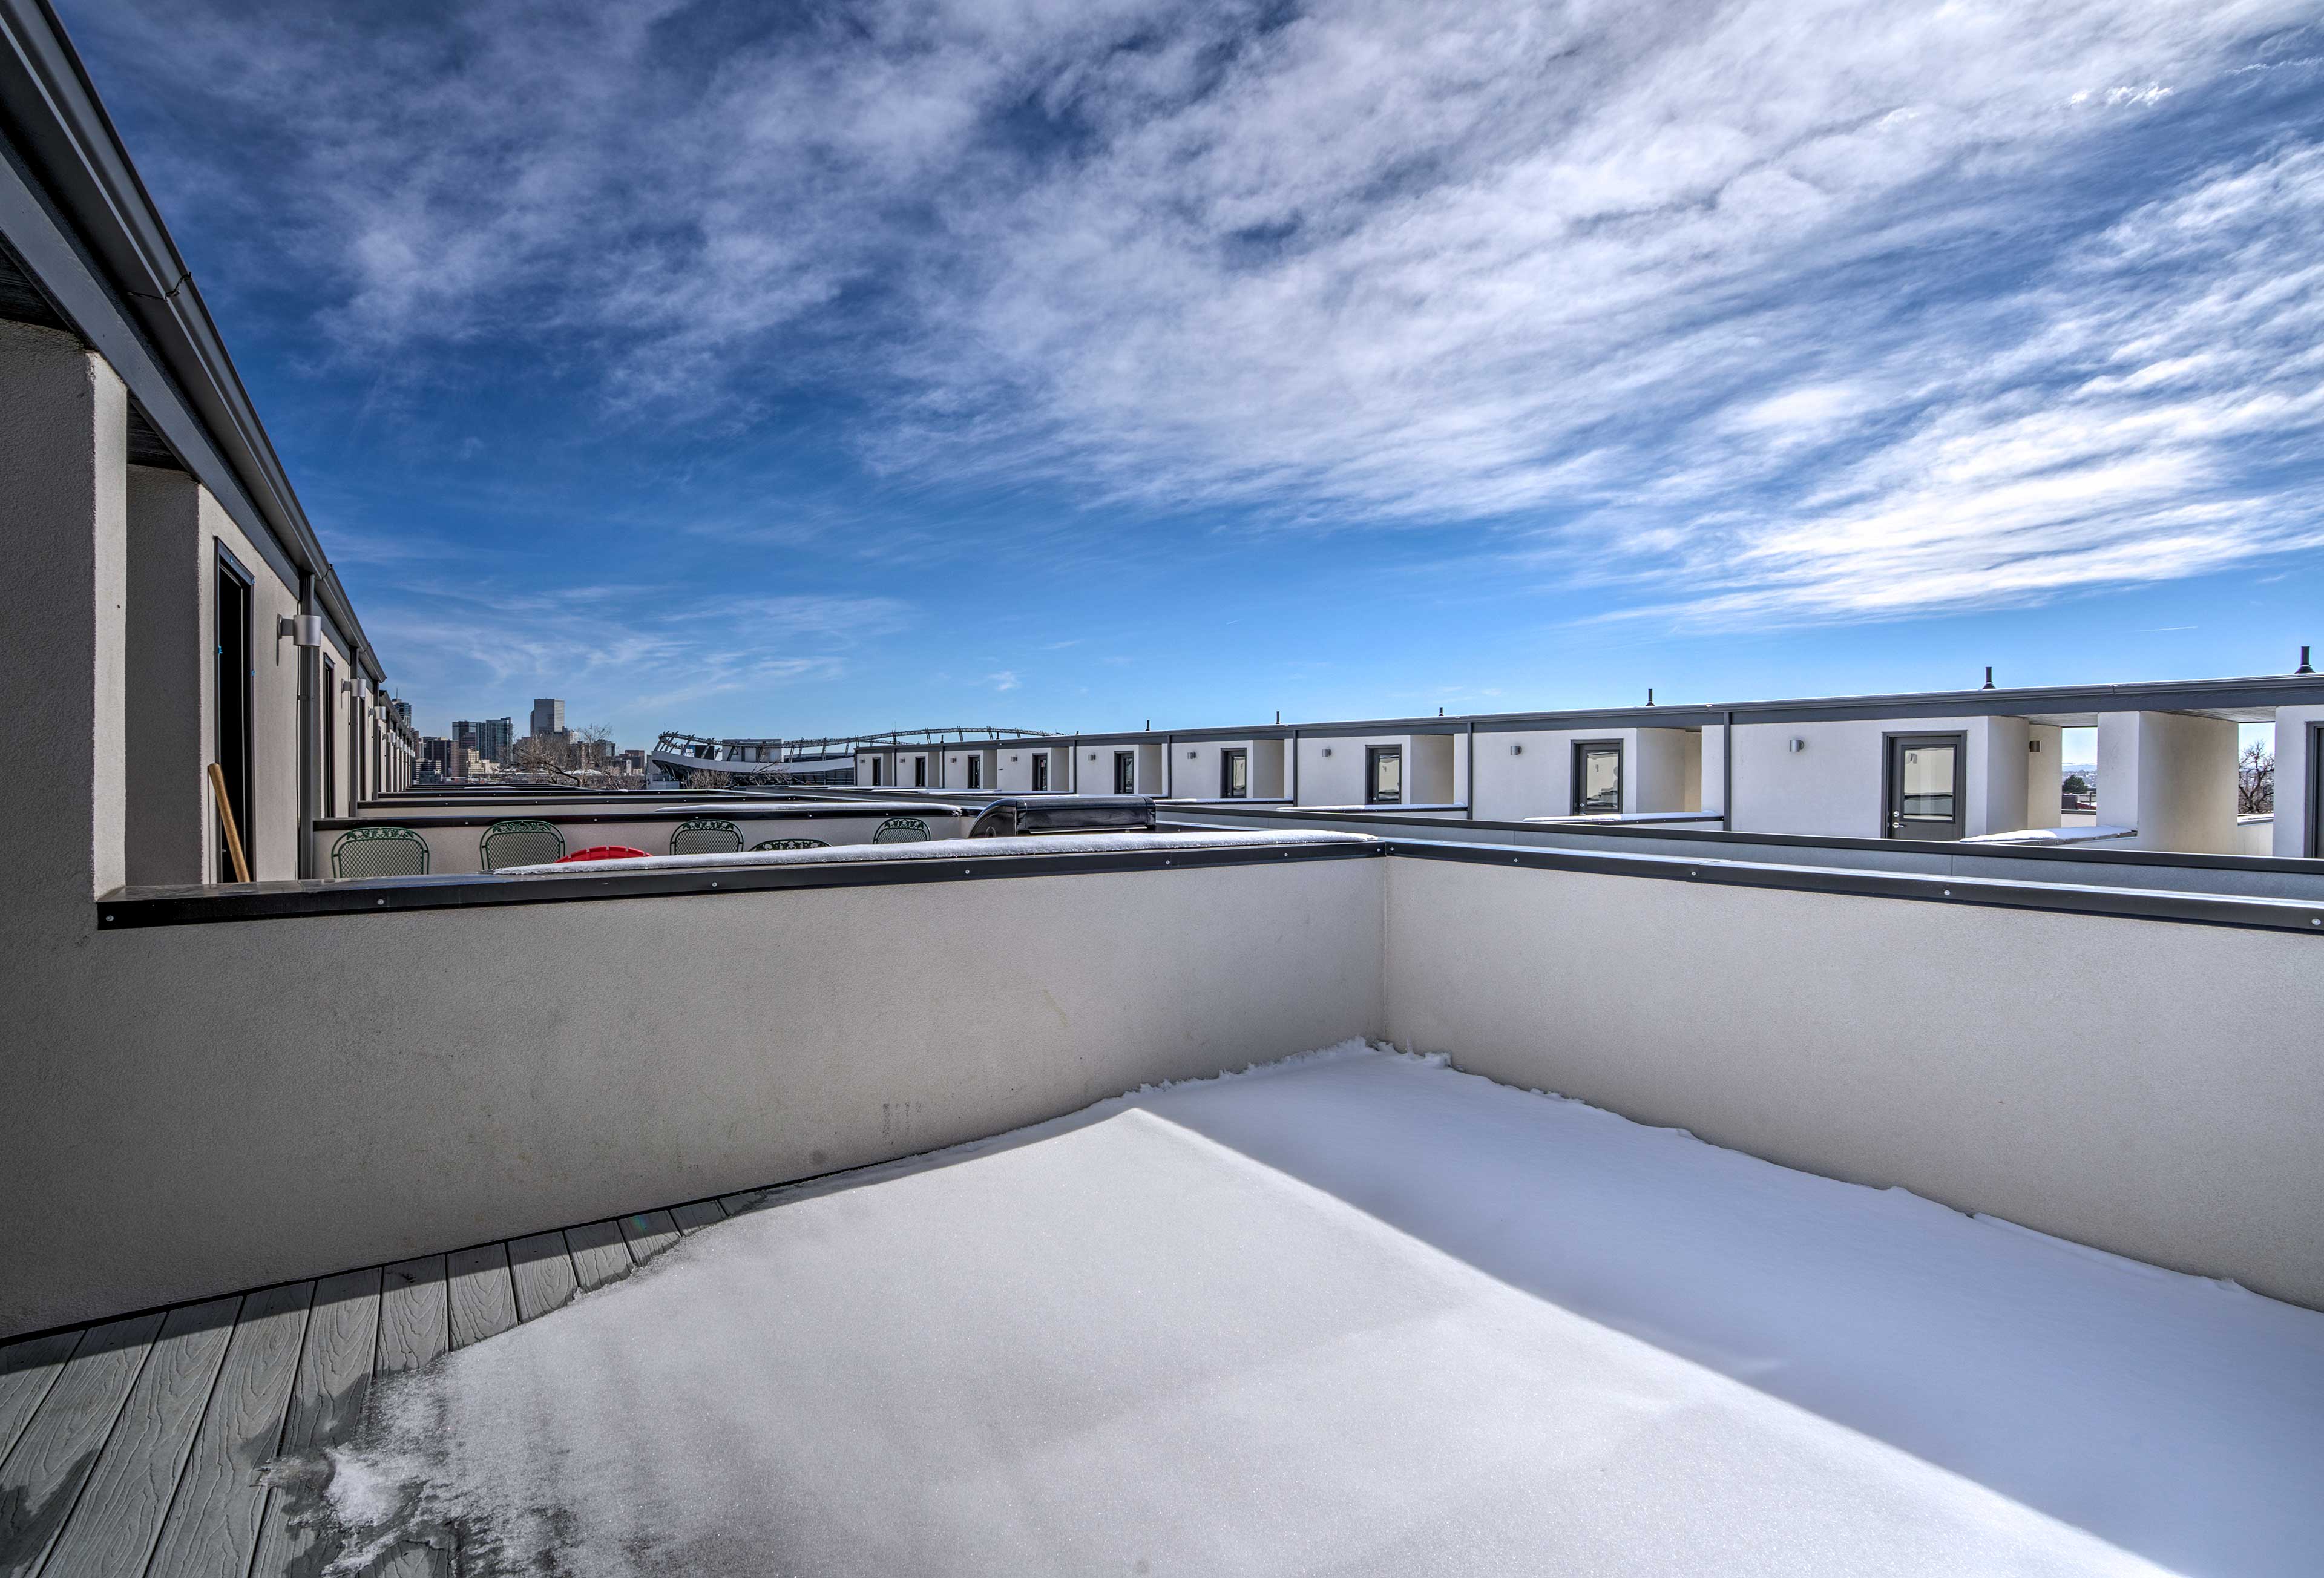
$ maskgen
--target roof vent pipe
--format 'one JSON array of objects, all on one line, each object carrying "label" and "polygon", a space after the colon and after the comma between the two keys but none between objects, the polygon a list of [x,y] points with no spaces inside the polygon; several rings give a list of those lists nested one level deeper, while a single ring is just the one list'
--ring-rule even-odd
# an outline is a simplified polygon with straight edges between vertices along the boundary
[{"label": "roof vent pipe", "polygon": [[1985,669],[1985,678],[1982,688],[1988,690],[1995,689],[1992,666],[1988,665]]},{"label": "roof vent pipe", "polygon": [[1650,707],[1655,706],[1654,690],[1650,686],[1646,692],[1646,705]]},{"label": "roof vent pipe", "polygon": [[2311,674],[2315,672],[2310,661],[2310,647],[2303,644],[2300,650],[2300,662],[2296,672],[2304,675]]}]

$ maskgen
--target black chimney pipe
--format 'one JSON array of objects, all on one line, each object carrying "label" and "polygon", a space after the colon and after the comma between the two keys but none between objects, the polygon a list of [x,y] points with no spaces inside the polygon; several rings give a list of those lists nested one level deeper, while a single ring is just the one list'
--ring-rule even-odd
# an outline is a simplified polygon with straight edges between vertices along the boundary
[{"label": "black chimney pipe", "polygon": [[2300,650],[2300,663],[2296,672],[2304,675],[2311,674],[2315,672],[2310,661],[2310,647],[2303,644]]},{"label": "black chimney pipe", "polygon": [[1985,669],[1985,678],[1982,688],[1988,690],[1995,689],[1992,666],[1988,665]]}]

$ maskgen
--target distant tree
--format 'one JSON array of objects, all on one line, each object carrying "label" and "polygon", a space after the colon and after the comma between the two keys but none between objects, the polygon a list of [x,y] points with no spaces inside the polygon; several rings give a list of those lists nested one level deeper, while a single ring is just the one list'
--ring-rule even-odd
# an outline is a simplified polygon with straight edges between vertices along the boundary
[{"label": "distant tree", "polygon": [[2061,786],[2064,792],[2078,795],[2090,792],[2091,787],[2082,775],[2076,773],[2066,777]]},{"label": "distant tree", "polygon": [[2273,809],[2273,777],[2275,763],[2273,753],[2262,743],[2255,742],[2244,750],[2238,761],[2237,789],[2239,815],[2271,813]]}]

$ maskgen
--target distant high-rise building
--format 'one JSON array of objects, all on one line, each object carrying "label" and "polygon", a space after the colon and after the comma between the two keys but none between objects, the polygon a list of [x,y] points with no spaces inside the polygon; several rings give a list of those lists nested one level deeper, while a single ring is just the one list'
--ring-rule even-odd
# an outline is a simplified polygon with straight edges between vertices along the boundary
[{"label": "distant high-rise building", "polygon": [[532,705],[530,733],[532,736],[547,741],[562,735],[566,729],[564,700],[556,698],[536,698]]},{"label": "distant high-rise building", "polygon": [[500,719],[456,721],[453,724],[450,738],[455,745],[475,751],[482,759],[498,763],[505,759],[514,740],[512,718],[504,717]]},{"label": "distant high-rise building", "polygon": [[433,773],[437,777],[447,779],[457,776],[455,764],[460,748],[454,739],[433,736],[423,736],[420,741],[420,762],[423,770]]}]

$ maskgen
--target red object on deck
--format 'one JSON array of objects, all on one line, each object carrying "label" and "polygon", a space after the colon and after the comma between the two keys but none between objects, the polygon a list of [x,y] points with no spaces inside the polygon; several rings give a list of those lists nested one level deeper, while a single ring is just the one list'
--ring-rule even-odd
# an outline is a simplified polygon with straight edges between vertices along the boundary
[{"label": "red object on deck", "polygon": [[564,856],[553,863],[567,863],[604,860],[635,858],[646,858],[646,851],[622,845],[604,845],[586,848]]}]

